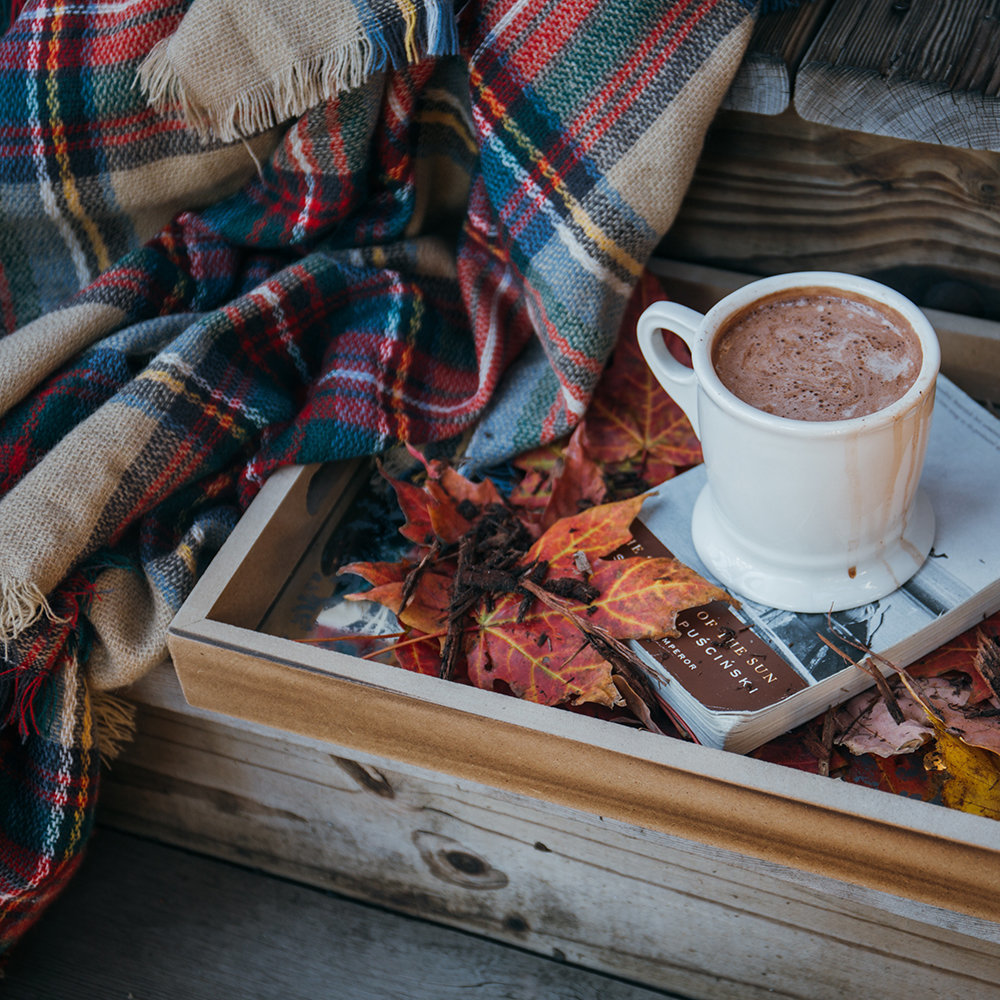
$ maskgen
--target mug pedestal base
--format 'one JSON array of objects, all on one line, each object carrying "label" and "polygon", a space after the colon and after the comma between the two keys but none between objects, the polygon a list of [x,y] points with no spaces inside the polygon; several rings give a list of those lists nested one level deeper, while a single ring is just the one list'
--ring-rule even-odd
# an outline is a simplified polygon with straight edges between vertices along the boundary
[{"label": "mug pedestal base", "polygon": [[923,491],[918,491],[910,516],[906,519],[904,534],[865,560],[859,559],[854,565],[826,566],[791,565],[770,558],[758,551],[749,549],[718,515],[709,486],[705,486],[699,496],[692,515],[692,535],[697,552],[712,574],[734,595],[771,607],[803,613],[817,613],[843,610],[877,600],[896,590],[920,568],[929,553],[934,537],[934,515],[929,501]]}]

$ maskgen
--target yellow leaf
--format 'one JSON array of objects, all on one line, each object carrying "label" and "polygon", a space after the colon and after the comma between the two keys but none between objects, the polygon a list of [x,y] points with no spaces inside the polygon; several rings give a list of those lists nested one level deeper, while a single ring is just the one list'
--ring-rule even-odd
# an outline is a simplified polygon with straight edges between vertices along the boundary
[{"label": "yellow leaf", "polygon": [[969,745],[957,737],[948,733],[940,724],[935,724],[937,747],[925,756],[925,768],[945,772],[942,790],[942,801],[948,807],[994,819],[1000,819],[1000,758],[989,751]]}]

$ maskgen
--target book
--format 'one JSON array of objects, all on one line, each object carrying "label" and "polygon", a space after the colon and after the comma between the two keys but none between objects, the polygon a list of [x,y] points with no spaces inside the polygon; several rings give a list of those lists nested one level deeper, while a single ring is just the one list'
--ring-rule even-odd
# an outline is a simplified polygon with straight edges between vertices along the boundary
[{"label": "book", "polygon": [[[940,375],[921,484],[935,510],[936,530],[932,552],[915,576],[887,597],[861,607],[828,614],[802,614],[775,609],[742,599],[738,608],[719,601],[679,613],[676,637],[631,643],[646,665],[655,695],[667,711],[696,741],[744,754],[873,685],[873,678],[825,644],[824,638],[857,663],[865,659],[865,649],[880,656],[882,673],[906,666],[1000,609],[1000,520],[996,493],[1000,484],[1000,420]],[[690,533],[691,510],[707,478],[701,465],[663,483],[643,506],[627,554],[672,555],[717,584],[697,555]]]}]

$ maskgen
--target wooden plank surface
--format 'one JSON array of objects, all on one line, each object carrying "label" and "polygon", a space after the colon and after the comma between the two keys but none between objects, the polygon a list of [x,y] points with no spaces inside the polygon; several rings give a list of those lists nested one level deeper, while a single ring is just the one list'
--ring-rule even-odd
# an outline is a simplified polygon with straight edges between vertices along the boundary
[{"label": "wooden plank surface", "polygon": [[829,269],[865,274],[897,288],[920,306],[1000,320],[1000,154],[897,140],[805,122],[793,112],[771,117],[723,111],[712,125],[691,185],[675,223],[657,251],[660,256],[760,275],[806,269]]},{"label": "wooden plank surface", "polygon": [[795,80],[794,107],[804,119],[864,132],[973,149],[1000,150],[1000,12],[994,0],[892,0],[836,0],[806,55]]},{"label": "wooden plank surface", "polygon": [[234,1000],[316,1000],[335,997],[339,1000],[504,1000],[511,997],[553,1000],[662,1000],[667,995],[470,935],[346,900],[333,894],[107,829],[98,829],[79,875],[14,952],[0,990],[5,1000]]},{"label": "wooden plank surface", "polygon": [[795,75],[800,61],[833,0],[812,0],[760,16],[755,26],[745,55],[722,106],[729,109],[767,115],[779,114],[790,106]]},{"label": "wooden plank surface", "polygon": [[881,1000],[912,1000],[914,966],[928,996],[1000,1000],[995,971],[1000,963],[1000,925],[768,862],[380,758],[184,706],[171,673],[159,670],[135,691],[140,702],[139,739],[113,767],[101,795],[104,823],[242,863],[646,985],[708,1000],[763,1000],[774,995],[812,1000],[862,995],[876,987]]}]

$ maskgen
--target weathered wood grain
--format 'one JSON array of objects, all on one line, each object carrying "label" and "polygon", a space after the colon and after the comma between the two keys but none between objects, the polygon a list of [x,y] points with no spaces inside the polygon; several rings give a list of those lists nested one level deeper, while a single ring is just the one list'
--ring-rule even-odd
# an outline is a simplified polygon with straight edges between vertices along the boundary
[{"label": "weathered wood grain", "polygon": [[894,137],[976,149],[1000,150],[1000,13],[994,0],[881,0],[837,0],[809,48],[795,79],[794,107],[803,118],[840,127]]},{"label": "weathered wood grain", "polygon": [[722,106],[726,108],[767,115],[778,114],[787,109],[791,102],[794,76],[800,61],[833,0],[813,0],[799,5],[792,5],[760,17],[754,28],[745,56]]},{"label": "weathered wood grain", "polygon": [[811,1000],[876,993],[884,1000],[912,1000],[914,968],[919,968],[921,989],[940,997],[1000,997],[994,974],[1000,959],[1000,925],[794,870],[794,848],[785,867],[478,784],[186,707],[169,671],[147,679],[140,688],[140,739],[110,771],[101,806],[105,822],[352,896],[685,996],[715,998],[807,997]]},{"label": "weathered wood grain", "polygon": [[661,256],[761,275],[801,269],[833,269],[868,275],[897,288],[920,306],[997,319],[1000,313],[1000,154],[890,139],[802,121],[793,111],[774,117],[723,112],[711,126],[699,164],[676,221],[657,251]]},{"label": "weathered wood grain", "polygon": [[509,948],[484,939],[363,905],[324,892],[107,829],[98,830],[79,876],[15,953],[1,988],[5,1000],[232,1000],[458,1000],[503,1000],[514,997],[554,1000],[663,1000],[668,995]]}]

